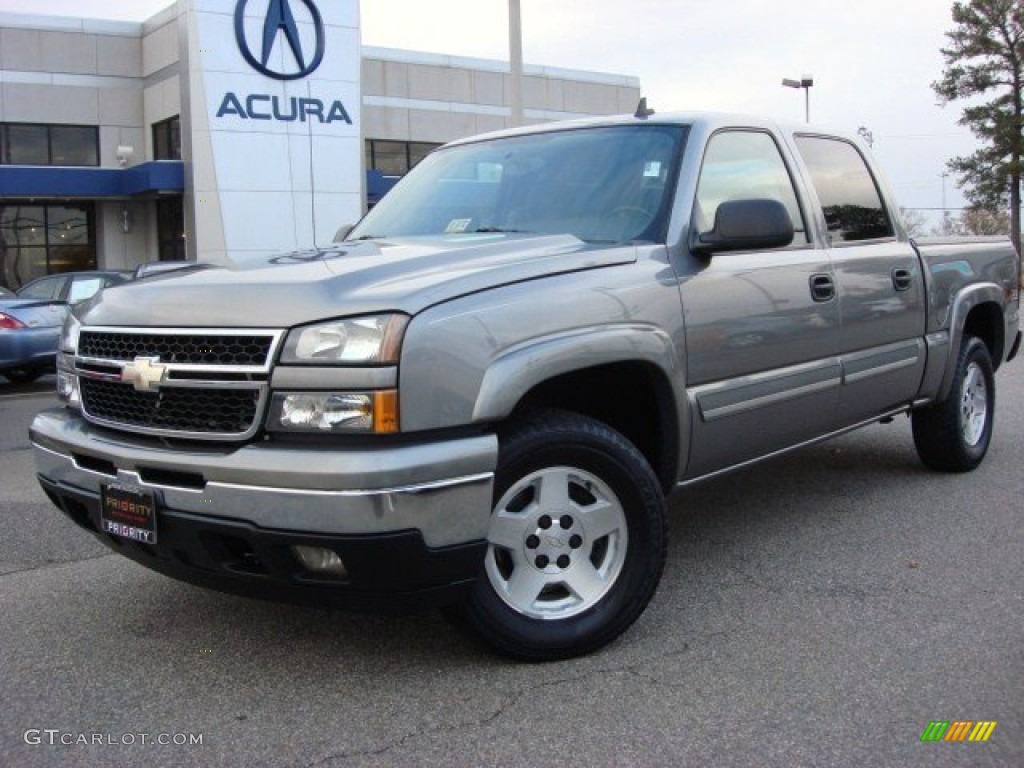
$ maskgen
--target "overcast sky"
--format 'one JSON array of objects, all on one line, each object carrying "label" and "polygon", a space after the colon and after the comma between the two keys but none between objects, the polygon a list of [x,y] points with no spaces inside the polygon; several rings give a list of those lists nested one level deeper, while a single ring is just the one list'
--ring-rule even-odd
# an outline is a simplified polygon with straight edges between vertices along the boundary
[{"label": "overcast sky", "polygon": [[[762,114],[784,120],[803,121],[803,92],[782,87],[781,78],[815,77],[811,95],[811,122],[851,131],[865,125],[874,135],[874,149],[901,204],[920,209],[941,208],[944,164],[951,156],[973,152],[976,143],[970,133],[956,124],[961,106],[939,107],[929,85],[941,74],[944,34],[951,26],[951,0],[639,0],[522,0],[524,59],[529,63],[638,76],[644,93],[655,110],[726,110]],[[489,58],[508,57],[507,0],[361,0],[363,44]],[[167,0],[0,0],[0,11],[143,20],[171,3]],[[963,199],[950,176],[945,187],[948,207],[962,206]]]}]

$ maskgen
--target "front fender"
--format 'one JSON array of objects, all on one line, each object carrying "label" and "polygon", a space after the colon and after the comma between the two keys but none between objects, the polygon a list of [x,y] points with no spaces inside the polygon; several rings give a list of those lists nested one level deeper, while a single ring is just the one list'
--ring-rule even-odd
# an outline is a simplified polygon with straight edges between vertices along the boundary
[{"label": "front fender", "polygon": [[682,392],[683,369],[670,337],[662,329],[644,324],[620,324],[616,325],[577,329],[529,341],[506,350],[494,360],[485,372],[473,411],[473,422],[499,421],[507,417],[526,394],[537,385],[561,375],[609,364],[639,361],[650,364],[663,372],[670,382],[674,393]]},{"label": "front fender", "polygon": [[493,424],[503,420],[534,386],[552,377],[597,366],[638,361],[650,364],[674,389],[677,403],[682,396],[683,319],[677,281],[662,247],[647,246],[638,261],[506,285],[439,304],[413,317],[406,332],[399,369],[402,431],[411,432]]}]

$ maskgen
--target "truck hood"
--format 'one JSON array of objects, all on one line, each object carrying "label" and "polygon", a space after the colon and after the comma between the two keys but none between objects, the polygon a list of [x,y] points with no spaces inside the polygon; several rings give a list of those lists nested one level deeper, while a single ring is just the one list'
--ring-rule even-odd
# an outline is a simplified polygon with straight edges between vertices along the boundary
[{"label": "truck hood", "polygon": [[636,247],[587,244],[570,235],[483,234],[389,239],[335,244],[328,248],[284,254],[241,265],[164,273],[107,289],[76,309],[76,314],[87,325],[173,327],[243,327],[284,328],[341,316],[391,311],[415,314],[430,306],[461,296],[508,284],[558,274],[633,262],[636,258]]}]

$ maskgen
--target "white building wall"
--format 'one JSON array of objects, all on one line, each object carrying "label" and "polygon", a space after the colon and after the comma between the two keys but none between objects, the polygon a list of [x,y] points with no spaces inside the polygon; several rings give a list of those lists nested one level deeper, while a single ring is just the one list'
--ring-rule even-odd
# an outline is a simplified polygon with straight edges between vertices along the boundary
[{"label": "white building wall", "polygon": [[143,125],[150,129],[145,131],[144,142],[144,156],[148,161],[155,158],[151,125],[182,115],[182,81],[181,77],[179,25],[176,8],[172,6],[143,24],[141,73],[143,78]]},{"label": "white building wall", "polygon": [[[132,147],[127,166],[153,160],[152,125],[180,115],[186,176],[185,221],[189,258],[228,260],[329,242],[340,224],[356,221],[363,209],[365,139],[440,143],[509,126],[509,74],[506,62],[381,48],[360,47],[358,0],[314,0],[327,25],[324,63],[306,80],[276,82],[254,70],[242,57],[234,36],[235,0],[182,0],[142,24],[0,13],[0,121],[98,125],[101,167],[119,168],[118,147]],[[632,77],[526,65],[523,95],[528,123],[600,114],[632,112],[640,95],[639,81]],[[98,263],[102,267],[126,267],[157,258],[155,207],[150,200],[131,200],[132,232],[121,232],[121,201],[97,202]],[[244,100],[250,95],[276,96],[283,106],[292,98],[315,98],[327,105],[340,100],[352,122],[268,121],[231,114],[216,117],[228,92]],[[246,34],[258,48],[269,0],[247,0]],[[306,42],[312,32],[304,0],[290,0]],[[274,55],[279,66],[286,65],[291,54],[279,39]]]},{"label": "white building wall", "polygon": [[[510,75],[507,62],[373,47],[363,47],[363,67],[364,138],[405,141],[444,142],[470,135],[510,127]],[[526,123],[538,123],[606,114],[633,113],[640,98],[640,83],[636,77],[527,65],[524,69],[523,91]]]},{"label": "white building wall", "polygon": [[[318,5],[323,22],[323,59],[314,72],[298,80],[278,80],[256,70],[245,58],[235,32],[237,8],[243,8],[246,43],[258,58],[268,3],[256,1],[240,6],[229,0],[179,0],[179,32],[187,30],[187,108],[183,109],[183,127],[190,135],[188,162],[192,178],[196,252],[201,261],[232,261],[307,247],[315,242],[329,243],[340,222],[356,220],[361,212],[363,192],[361,167],[359,10],[357,0],[336,0]],[[310,15],[300,15],[304,3],[291,3],[307,63],[316,47],[317,33]],[[280,32],[267,66],[281,72],[297,69],[295,58]]]},{"label": "white building wall", "polygon": [[[132,269],[139,263],[156,259],[155,224],[151,224],[150,219],[154,207],[146,201],[135,201],[127,200],[96,203],[96,228],[97,252],[104,254],[99,266],[106,269]],[[127,212],[127,232],[125,232],[125,212]]]},{"label": "white building wall", "polygon": [[[138,147],[138,154],[133,162],[142,162],[143,143],[141,94],[142,48],[138,24],[39,17],[6,17],[25,21],[25,27],[3,26],[0,30],[0,121],[11,122],[98,125],[100,129],[100,165],[116,165],[116,147],[122,145]],[[44,26],[65,28],[36,28]]]}]

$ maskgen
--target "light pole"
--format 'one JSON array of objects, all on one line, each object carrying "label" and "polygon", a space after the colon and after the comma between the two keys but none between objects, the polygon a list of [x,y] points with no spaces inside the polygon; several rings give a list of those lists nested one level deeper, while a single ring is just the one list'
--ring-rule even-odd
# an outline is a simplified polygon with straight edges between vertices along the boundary
[{"label": "light pole", "polygon": [[805,93],[805,122],[810,123],[809,90],[814,85],[813,77],[809,75],[804,75],[800,80],[796,80],[787,78],[782,80],[782,86],[798,89],[804,89]]},{"label": "light pole", "polygon": [[946,180],[949,174],[949,173],[945,171],[939,174],[942,181],[942,235],[949,235],[951,230],[950,219],[947,208],[946,187]]},{"label": "light pole", "polygon": [[513,128],[524,124],[524,111],[522,90],[523,84],[522,35],[520,0],[509,0],[510,77],[510,123]]}]

